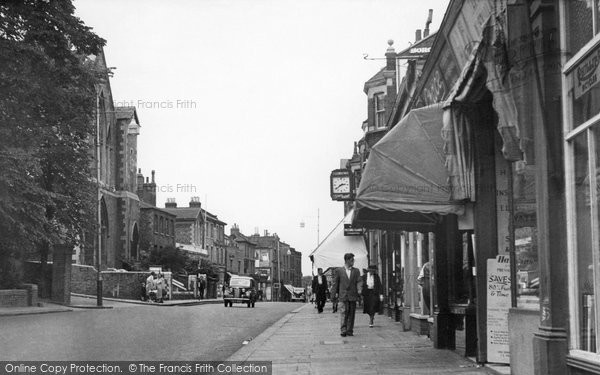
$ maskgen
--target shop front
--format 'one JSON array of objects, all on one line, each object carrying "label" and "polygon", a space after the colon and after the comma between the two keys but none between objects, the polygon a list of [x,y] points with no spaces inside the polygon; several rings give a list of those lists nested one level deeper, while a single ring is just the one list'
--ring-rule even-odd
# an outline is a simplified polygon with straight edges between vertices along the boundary
[{"label": "shop front", "polygon": [[600,296],[600,220],[598,206],[600,183],[599,179],[600,173],[600,82],[600,3],[596,0],[587,2],[560,2],[562,49],[567,52],[563,56],[562,64],[563,100],[563,125],[566,179],[569,300],[569,348],[566,361],[569,374],[600,374],[600,339],[598,334],[600,317],[596,302]]},{"label": "shop front", "polygon": [[[512,374],[547,373],[565,373],[567,305],[565,206],[561,137],[560,74],[556,74],[560,55],[557,40],[556,8],[553,3],[514,1],[451,1],[409,106],[412,110],[370,152],[356,199],[355,224],[384,231],[400,231],[399,250],[385,255],[393,270],[399,270],[402,287],[400,303],[411,318],[428,313],[422,302],[425,293],[415,280],[421,266],[430,263],[430,335],[436,347],[454,349],[465,355],[475,355],[478,362],[510,363]],[[595,311],[590,284],[582,282],[585,298],[580,298],[577,342],[591,345],[595,340]],[[436,112],[435,126],[425,142],[416,141],[415,135],[428,125],[413,115],[420,111]],[[376,150],[394,136],[407,144],[397,144],[394,157]],[[573,142],[579,134],[573,127],[567,142]],[[583,183],[590,192],[595,192],[595,183]],[[589,154],[586,159],[587,170],[594,170]],[[431,191],[444,191],[445,195],[434,196]],[[598,214],[590,203],[590,215]],[[582,143],[590,149],[589,139]],[[581,65],[590,66],[582,57]],[[575,181],[586,180],[581,174]]]},{"label": "shop front", "polygon": [[[462,267],[462,244],[458,229],[459,218],[465,216],[465,202],[454,198],[455,188],[448,184],[450,177],[447,167],[442,132],[444,111],[440,104],[413,110],[394,127],[372,148],[357,192],[353,225],[382,231],[391,237],[387,239],[389,251],[379,253],[383,264],[391,263],[392,277],[398,277],[401,285],[400,298],[396,299],[404,327],[421,334],[429,333],[436,347],[444,348],[457,346],[455,338],[448,330],[454,323],[451,316],[448,295],[459,291],[449,289],[449,278],[456,278],[454,260],[448,261],[448,254],[461,254]],[[427,279],[428,288],[417,286],[417,276],[426,264],[431,270]]]}]

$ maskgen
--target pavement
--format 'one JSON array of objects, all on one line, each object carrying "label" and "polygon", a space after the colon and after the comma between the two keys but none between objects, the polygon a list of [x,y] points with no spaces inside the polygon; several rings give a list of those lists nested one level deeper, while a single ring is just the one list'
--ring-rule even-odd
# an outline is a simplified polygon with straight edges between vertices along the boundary
[{"label": "pavement", "polygon": [[432,348],[432,342],[425,336],[420,336],[410,331],[404,332],[401,324],[383,315],[376,315],[374,327],[369,329],[367,316],[357,309],[354,331],[354,336],[340,337],[340,313],[332,313],[330,306],[319,315],[312,304],[305,304],[285,316],[227,359],[240,362],[263,361],[272,361],[274,375],[287,374],[397,374],[401,375],[408,374],[510,374],[510,366],[502,366],[498,369],[482,366],[449,350]]},{"label": "pavement", "polygon": [[146,302],[139,300],[133,300],[103,297],[103,306],[97,306],[96,296],[71,293],[71,304],[65,305],[54,303],[48,300],[40,300],[37,306],[21,307],[0,307],[0,316],[13,316],[18,315],[41,314],[67,312],[82,309],[111,309],[116,307],[120,307],[128,305],[141,305],[161,307],[178,306],[192,306],[204,304],[208,304],[223,303],[221,299],[207,299],[199,300],[195,299],[185,300],[167,300],[162,303]]}]

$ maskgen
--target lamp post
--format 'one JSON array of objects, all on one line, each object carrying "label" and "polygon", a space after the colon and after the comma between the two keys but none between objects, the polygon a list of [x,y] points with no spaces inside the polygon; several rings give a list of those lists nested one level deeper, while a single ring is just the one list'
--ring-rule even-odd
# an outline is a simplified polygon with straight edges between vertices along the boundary
[{"label": "lamp post", "polygon": [[277,256],[278,266],[278,295],[277,300],[281,302],[281,285],[282,287],[281,278],[281,264],[280,259],[279,242],[279,238],[275,232],[274,237],[276,241]]}]

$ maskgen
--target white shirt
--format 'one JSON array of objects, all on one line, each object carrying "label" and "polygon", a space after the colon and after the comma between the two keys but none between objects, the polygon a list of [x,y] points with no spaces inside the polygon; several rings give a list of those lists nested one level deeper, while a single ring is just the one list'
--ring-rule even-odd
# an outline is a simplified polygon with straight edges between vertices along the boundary
[{"label": "white shirt", "polygon": [[349,268],[345,267],[345,270],[348,277],[350,280],[351,272],[351,268]]},{"label": "white shirt", "polygon": [[318,275],[318,283],[319,285],[323,284],[322,280],[322,276],[320,275]]},{"label": "white shirt", "polygon": [[368,289],[373,289],[374,287],[374,276],[373,274],[369,272],[367,275],[367,281],[366,279]]}]

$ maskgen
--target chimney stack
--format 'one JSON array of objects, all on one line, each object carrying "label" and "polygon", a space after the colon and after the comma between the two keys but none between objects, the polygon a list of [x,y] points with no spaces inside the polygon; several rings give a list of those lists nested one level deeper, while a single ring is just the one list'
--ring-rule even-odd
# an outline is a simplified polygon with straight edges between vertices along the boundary
[{"label": "chimney stack", "polygon": [[177,208],[176,198],[167,198],[167,202],[165,203],[165,207],[168,208]]},{"label": "chimney stack", "polygon": [[386,43],[388,43],[388,47],[385,54],[386,58],[386,70],[391,71],[395,71],[396,69],[396,55],[395,50],[393,46],[394,41],[391,39]]},{"label": "chimney stack", "polygon": [[155,170],[153,170],[151,171],[152,179],[152,183],[155,183]]},{"label": "chimney stack", "polygon": [[429,12],[425,27],[423,36],[424,38],[428,37],[430,32],[429,25],[430,25],[432,21],[433,9],[429,9]]},{"label": "chimney stack", "polygon": [[419,42],[422,38],[421,33],[422,32],[421,29],[417,29],[416,31],[415,38],[415,42]]},{"label": "chimney stack", "polygon": [[200,198],[196,196],[197,197],[191,197],[191,199],[189,203],[189,207],[196,207],[201,208],[201,205]]},{"label": "chimney stack", "polygon": [[137,182],[137,190],[143,189],[144,177],[141,172],[141,168],[139,168],[138,171],[136,178]]}]

